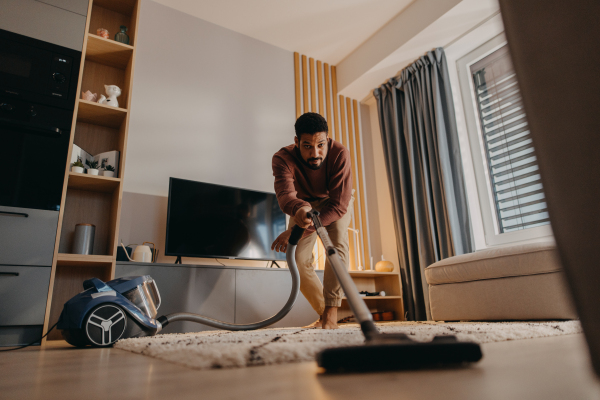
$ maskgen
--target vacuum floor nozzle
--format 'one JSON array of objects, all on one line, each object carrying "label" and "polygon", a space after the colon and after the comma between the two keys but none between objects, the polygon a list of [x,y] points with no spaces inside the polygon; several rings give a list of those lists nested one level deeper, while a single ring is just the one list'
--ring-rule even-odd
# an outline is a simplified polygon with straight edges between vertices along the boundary
[{"label": "vacuum floor nozzle", "polygon": [[401,339],[397,341],[376,341],[359,346],[343,347],[327,349],[319,353],[317,357],[318,365],[323,368],[329,373],[390,371],[391,370],[409,370],[442,366],[460,365],[465,363],[478,362],[482,357],[482,353],[478,344],[470,342],[458,342],[455,337],[436,336],[431,342],[417,342],[410,339]]}]

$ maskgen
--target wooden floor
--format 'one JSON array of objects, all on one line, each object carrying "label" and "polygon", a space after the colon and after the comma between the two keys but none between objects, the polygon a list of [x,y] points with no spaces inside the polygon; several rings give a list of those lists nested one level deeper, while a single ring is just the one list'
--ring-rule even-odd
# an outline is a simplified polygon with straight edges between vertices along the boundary
[{"label": "wooden floor", "polygon": [[600,384],[592,375],[582,335],[565,336],[494,343],[483,345],[484,359],[476,365],[467,368],[352,375],[325,375],[314,362],[238,369],[198,371],[155,359],[115,349],[75,349],[62,342],[51,342],[45,349],[33,348],[0,354],[0,399],[165,399],[169,400],[182,399],[300,399],[304,400],[339,399],[383,400],[388,398],[401,399],[494,399],[503,400],[600,399]]}]

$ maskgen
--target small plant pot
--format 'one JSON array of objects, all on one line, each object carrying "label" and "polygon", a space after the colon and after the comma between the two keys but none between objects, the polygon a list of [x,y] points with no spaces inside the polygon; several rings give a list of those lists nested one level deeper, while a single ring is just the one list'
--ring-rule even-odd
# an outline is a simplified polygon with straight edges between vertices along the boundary
[{"label": "small plant pot", "polygon": [[107,177],[114,177],[114,171],[109,171],[103,170],[102,172],[101,170],[101,175]]},{"label": "small plant pot", "polygon": [[86,172],[90,175],[99,175],[99,170],[97,169],[88,169],[88,172]]},{"label": "small plant pot", "polygon": [[75,166],[72,166],[71,169],[72,172],[79,173],[84,173],[84,168]]}]

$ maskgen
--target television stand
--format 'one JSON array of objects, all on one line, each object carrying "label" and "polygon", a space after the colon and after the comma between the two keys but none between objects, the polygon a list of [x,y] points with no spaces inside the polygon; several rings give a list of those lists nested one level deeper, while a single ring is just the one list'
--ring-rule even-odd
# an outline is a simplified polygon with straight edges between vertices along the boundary
[{"label": "television stand", "polygon": [[279,268],[280,268],[282,267],[278,265],[276,261],[272,260],[271,263],[270,267],[268,268],[273,268],[273,265],[276,265],[278,269]]},{"label": "television stand", "polygon": [[175,263],[176,264],[182,264],[182,261],[181,256],[177,256]]}]

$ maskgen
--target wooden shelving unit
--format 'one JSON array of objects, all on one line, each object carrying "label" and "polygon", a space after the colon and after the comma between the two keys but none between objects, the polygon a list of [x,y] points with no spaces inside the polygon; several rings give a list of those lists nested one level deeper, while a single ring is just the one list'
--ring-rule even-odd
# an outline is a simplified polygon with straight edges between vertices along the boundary
[{"label": "wooden shelving unit", "polygon": [[[130,104],[135,58],[135,50],[140,0],[89,0],[88,13],[78,85],[78,94],[88,90],[99,95],[105,93],[104,85],[118,85],[121,89],[118,108],[108,106],[80,99],[76,101],[70,141],[69,160],[74,143],[92,154],[115,150],[120,152],[118,176],[114,177],[95,176],[70,172],[70,161],[66,166],[62,200],[45,318],[44,332],[58,320],[64,303],[74,295],[81,292],[83,280],[96,277],[106,281],[114,277],[126,156]],[[89,255],[71,254],[74,230],[77,223],[88,223],[96,226],[93,254]],[[98,28],[108,29],[111,38],[118,32],[121,25],[127,26],[131,44],[127,45],[95,35]],[[52,331],[47,340],[61,339],[60,332]]]},{"label": "wooden shelving unit", "polygon": [[113,107],[80,99],[77,120],[80,123],[87,123],[105,127],[119,129],[125,121],[128,113],[126,109]]},{"label": "wooden shelving unit", "polygon": [[119,189],[121,179],[117,178],[100,176],[96,176],[71,172],[69,175],[68,188],[73,189],[85,190],[95,192],[113,193],[114,191]]},{"label": "wooden shelving unit", "polygon": [[110,39],[106,39],[93,34],[89,34],[86,50],[86,59],[91,61],[110,66],[122,69],[125,69],[133,54],[133,46],[120,43]]},{"label": "wooden shelving unit", "polygon": [[[370,310],[373,312],[394,311],[394,321],[404,321],[404,309],[402,297],[402,289],[400,283],[399,274],[397,271],[387,272],[379,272],[370,270],[364,271],[350,270],[349,272],[359,291],[377,292],[385,290],[386,296],[362,296]],[[345,297],[342,300],[342,305],[338,311],[338,318],[341,319],[353,314]]]},{"label": "wooden shelving unit", "polygon": [[58,258],[57,265],[65,267],[65,266],[80,267],[110,267],[113,261],[113,256],[93,255],[67,254],[59,253]]},{"label": "wooden shelving unit", "polygon": [[357,277],[370,278],[388,276],[398,276],[398,272],[385,272],[369,271],[371,270],[365,271],[361,271],[351,270],[349,272],[352,277]]}]

